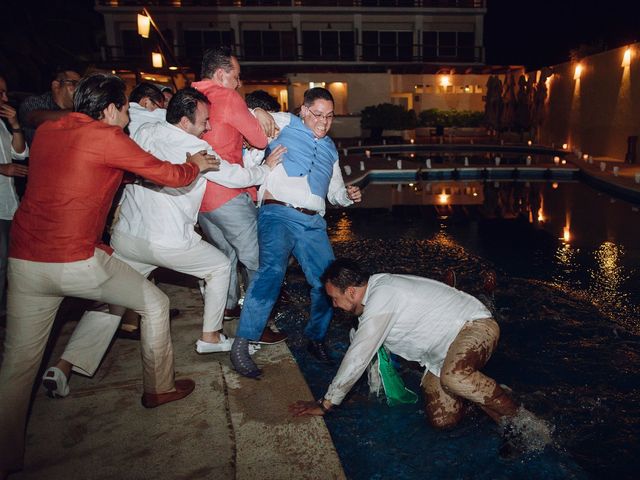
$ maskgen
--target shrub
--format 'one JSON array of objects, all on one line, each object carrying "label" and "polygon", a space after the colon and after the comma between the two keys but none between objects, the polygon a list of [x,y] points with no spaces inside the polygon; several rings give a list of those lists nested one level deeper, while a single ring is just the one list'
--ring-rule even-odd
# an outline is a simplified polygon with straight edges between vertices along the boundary
[{"label": "shrub", "polygon": [[429,127],[440,125],[444,127],[478,127],[482,126],[484,118],[484,112],[480,111],[464,111],[450,110],[428,109],[419,113],[418,122],[420,126]]},{"label": "shrub", "polygon": [[399,130],[412,129],[417,126],[417,118],[414,110],[407,111],[401,106],[388,103],[383,103],[373,106],[369,106],[364,108],[361,113],[361,128],[366,129],[371,129],[371,137],[380,137],[384,129],[391,130]]}]

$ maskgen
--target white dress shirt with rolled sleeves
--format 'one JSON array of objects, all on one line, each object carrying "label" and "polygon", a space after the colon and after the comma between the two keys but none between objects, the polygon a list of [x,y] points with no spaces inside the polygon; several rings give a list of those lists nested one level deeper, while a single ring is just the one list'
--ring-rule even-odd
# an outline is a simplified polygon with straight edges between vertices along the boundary
[{"label": "white dress shirt with rolled sleeves", "polygon": [[[12,220],[14,214],[18,207],[18,199],[15,190],[13,177],[0,175],[0,219],[5,220]],[[26,143],[24,152],[19,153],[15,151],[12,144],[13,138],[13,134],[9,132],[3,121],[0,121],[0,164],[7,164],[12,163],[12,160],[21,160],[29,157],[29,149]]]},{"label": "white dress shirt with rolled sleeves", "polygon": [[[231,188],[241,188],[262,183],[269,175],[269,167],[262,165],[248,169],[236,164],[231,164],[221,159],[220,170],[199,176],[192,184],[181,188],[160,187],[147,183],[143,185],[131,184],[126,186],[121,204],[119,219],[113,229],[138,238],[148,239],[152,243],[171,248],[189,248],[198,243],[201,239],[194,229],[207,181],[212,181]],[[141,126],[133,139],[142,147],[158,158],[178,164],[186,162],[186,153],[194,154],[205,149],[210,154],[217,155],[207,142],[165,121]]]},{"label": "white dress shirt with rolled sleeves", "polygon": [[[261,186],[258,193],[258,204],[262,203],[265,192],[268,191],[274,199],[287,203],[294,206],[316,211],[324,216],[326,210],[325,199],[312,193],[306,176],[298,177],[290,177],[281,163],[273,169],[265,182]],[[328,191],[327,198],[332,205],[348,206],[354,203],[348,197],[338,160],[333,165],[333,171]],[[278,112],[272,114],[280,130],[289,125],[291,114]],[[245,164],[256,163],[256,157],[251,161],[245,160]]]},{"label": "white dress shirt with rolled sleeves", "polygon": [[336,405],[341,403],[348,392],[362,375],[380,347],[384,345],[389,351],[408,360],[417,362],[430,372],[439,377],[448,349],[466,322],[488,318],[492,316],[488,309],[475,297],[437,281],[421,277],[407,275],[378,274],[370,276],[363,300],[364,310],[359,319],[358,329],[324,398]]}]

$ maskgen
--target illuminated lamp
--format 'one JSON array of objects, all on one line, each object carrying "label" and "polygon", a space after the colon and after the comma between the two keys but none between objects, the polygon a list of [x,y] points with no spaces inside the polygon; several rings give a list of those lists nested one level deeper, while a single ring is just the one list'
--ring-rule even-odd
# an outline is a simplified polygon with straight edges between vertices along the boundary
[{"label": "illuminated lamp", "polygon": [[149,38],[150,28],[150,19],[147,15],[137,14],[137,20],[138,34],[144,38]]}]

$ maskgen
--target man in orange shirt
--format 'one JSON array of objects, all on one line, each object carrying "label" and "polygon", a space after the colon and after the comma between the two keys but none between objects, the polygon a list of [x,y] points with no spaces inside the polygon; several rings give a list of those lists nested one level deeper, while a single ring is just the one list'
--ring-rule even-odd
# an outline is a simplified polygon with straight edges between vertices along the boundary
[{"label": "man in orange shirt", "polygon": [[[274,136],[276,129],[275,122],[269,114],[261,109],[255,109],[252,115],[243,99],[236,90],[241,86],[240,75],[240,66],[236,57],[232,55],[230,47],[219,47],[205,52],[202,63],[201,81],[191,84],[210,100],[210,119],[211,129],[203,137],[219,155],[230,163],[243,165],[242,158],[243,139],[255,148],[265,149],[269,137]],[[237,272],[237,262],[242,263],[245,288],[247,288],[258,268],[257,210],[254,204],[256,197],[256,187],[240,188],[230,188],[208,181],[198,220],[208,240],[227,255],[231,261],[231,284],[225,311],[225,319],[236,318],[241,314],[238,306],[239,290]],[[286,335],[266,328],[260,341],[268,344],[277,343],[285,339]]]},{"label": "man in orange shirt", "polygon": [[74,95],[74,112],[58,120],[46,122],[39,127],[31,152],[30,179],[26,193],[14,219],[11,234],[8,274],[9,286],[7,323],[3,363],[0,372],[0,479],[9,471],[23,468],[24,432],[31,390],[59,306],[65,295],[125,306],[142,315],[143,406],[150,408],[185,397],[194,389],[194,383],[191,379],[174,380],[173,352],[169,328],[169,301],[166,295],[129,266],[111,256],[111,249],[100,241],[111,202],[125,170],[162,185],[179,187],[191,184],[201,171],[217,167],[218,161],[202,153],[190,157],[189,163],[177,164],[161,161],[142,150],[122,131],[129,121],[125,85],[119,78],[111,75],[97,74],[81,80]]}]

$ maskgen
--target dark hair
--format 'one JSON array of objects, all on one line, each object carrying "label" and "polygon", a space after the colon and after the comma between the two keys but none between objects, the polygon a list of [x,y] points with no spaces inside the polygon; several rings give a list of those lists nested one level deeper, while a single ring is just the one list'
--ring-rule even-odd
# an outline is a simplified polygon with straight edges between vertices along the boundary
[{"label": "dark hair", "polygon": [[275,97],[271,95],[267,92],[263,90],[255,90],[245,96],[245,101],[248,107],[252,109],[257,108],[261,108],[266,111],[271,112],[276,112],[280,111],[280,105]]},{"label": "dark hair", "polygon": [[332,94],[327,89],[320,87],[317,87],[306,90],[304,94],[304,100],[303,104],[307,107],[310,107],[317,99],[321,99],[325,100],[330,101],[335,104]]},{"label": "dark hair", "polygon": [[114,75],[101,73],[97,73],[82,78],[76,88],[73,97],[73,111],[83,113],[97,120],[103,119],[103,111],[112,103],[120,110],[127,102],[125,91],[126,87],[123,81],[118,77]]},{"label": "dark hair", "polygon": [[164,96],[159,88],[151,83],[147,82],[142,82],[135,87],[131,92],[129,96],[129,102],[134,102],[139,103],[142,98],[147,97],[157,104],[162,104],[164,101]]},{"label": "dark hair", "polygon": [[198,102],[202,102],[208,105],[209,102],[205,95],[193,88],[189,87],[178,91],[171,99],[167,107],[166,120],[169,123],[175,125],[179,123],[182,117],[187,117],[191,123],[195,123],[195,114]]},{"label": "dark hair", "polygon": [[201,78],[212,78],[215,72],[219,68],[223,68],[225,72],[229,72],[233,68],[232,63],[232,58],[233,56],[231,46],[220,46],[206,50],[203,55],[201,71]]},{"label": "dark hair", "polygon": [[173,94],[174,93],[173,88],[170,87],[165,85],[166,86],[163,86],[159,87],[161,92],[163,93],[168,91],[169,92]]},{"label": "dark hair", "polygon": [[66,72],[73,72],[79,74],[77,69],[75,67],[68,65],[59,65],[50,70],[50,81],[58,81],[63,80],[66,76]]},{"label": "dark hair", "polygon": [[348,258],[337,258],[328,267],[321,276],[321,280],[323,284],[329,282],[343,292],[350,286],[364,286],[368,281],[370,274],[363,269],[356,261]]}]

